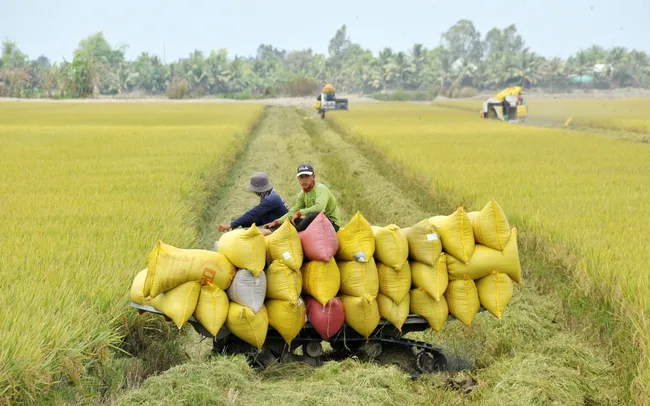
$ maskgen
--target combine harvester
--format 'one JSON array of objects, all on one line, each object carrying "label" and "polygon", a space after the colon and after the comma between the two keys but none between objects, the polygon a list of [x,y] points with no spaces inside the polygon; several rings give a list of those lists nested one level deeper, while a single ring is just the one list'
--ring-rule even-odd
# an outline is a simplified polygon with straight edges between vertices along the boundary
[{"label": "combine harvester", "polygon": [[528,108],[522,96],[523,92],[521,87],[516,86],[505,89],[483,103],[481,117],[485,119],[497,119],[512,123],[526,122],[528,115]]},{"label": "combine harvester", "polygon": [[314,107],[318,112],[322,119],[326,118],[325,117],[326,111],[332,111],[341,110],[348,111],[348,99],[338,99],[335,97],[334,88],[331,84],[326,84],[321,94],[317,98],[316,102],[314,103]]}]

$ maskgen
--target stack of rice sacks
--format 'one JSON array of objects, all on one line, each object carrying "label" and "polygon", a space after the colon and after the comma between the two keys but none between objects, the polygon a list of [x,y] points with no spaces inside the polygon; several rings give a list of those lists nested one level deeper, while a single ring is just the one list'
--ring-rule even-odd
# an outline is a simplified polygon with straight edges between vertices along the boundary
[{"label": "stack of rice sacks", "polygon": [[299,235],[294,226],[288,221],[280,226],[275,232],[266,237],[267,260],[268,266],[265,272],[267,277],[266,294],[266,300],[265,305],[269,315],[269,323],[284,339],[289,345],[306,323],[306,306],[302,298],[303,275],[301,271],[303,264],[303,251]]},{"label": "stack of rice sacks", "polygon": [[379,293],[377,297],[378,308],[380,316],[392,323],[400,332],[404,323],[408,317],[410,308],[411,269],[408,262],[409,252],[407,236],[395,223],[384,227],[372,226],[375,239],[375,258],[377,266],[379,287]]},{"label": "stack of rice sacks", "polygon": [[432,329],[440,332],[450,313],[469,327],[481,305],[500,320],[513,291],[513,281],[520,283],[522,278],[517,245],[517,230],[510,226],[500,206],[493,200],[480,211],[466,213],[462,207],[449,216],[433,216],[403,230],[394,224],[383,227],[371,226],[359,212],[337,233],[322,213],[300,234],[290,222],[286,222],[271,235],[264,237],[255,225],[247,229],[237,229],[223,234],[217,245],[218,252],[204,250],[175,248],[160,241],[147,258],[147,268],[136,274],[131,289],[131,300],[136,303],[150,305],[171,318],[179,329],[193,316],[214,336],[225,325],[232,333],[259,349],[265,341],[269,323],[289,345],[308,321],[326,341],[338,333],[345,321],[362,336],[369,337],[383,317],[400,330],[409,313],[417,314],[427,319]]},{"label": "stack of rice sacks", "polygon": [[334,257],[339,249],[339,242],[333,226],[324,214],[320,212],[305,230],[298,233],[302,246],[305,261],[302,266],[302,292],[304,296],[307,309],[307,319],[324,340],[328,340],[336,334],[342,327],[345,319],[343,306],[341,300],[337,297],[340,287],[341,277],[340,272]]},{"label": "stack of rice sacks", "polygon": [[150,305],[170,318],[179,329],[193,316],[212,334],[216,335],[227,319],[230,306],[230,302],[225,291],[230,288],[236,273],[236,268],[224,254],[206,250],[194,249],[180,249],[159,241],[147,257],[147,267],[138,273],[132,283],[130,294],[132,302],[144,305]]},{"label": "stack of rice sacks", "polygon": [[375,252],[375,240],[372,228],[368,222],[358,211],[349,222],[337,232],[339,243],[339,249],[336,255],[337,263],[341,273],[341,281],[340,292],[345,314],[345,322],[358,333],[367,338],[377,327],[380,317],[377,301],[377,297],[379,290],[379,284],[377,268],[373,257]]},{"label": "stack of rice sacks", "polygon": [[403,229],[408,241],[411,275],[413,288],[410,293],[410,311],[427,319],[432,329],[439,332],[448,318],[449,310],[444,294],[447,289],[449,280],[446,263],[446,255],[442,251],[442,242],[436,228],[429,219],[424,219],[411,227]]},{"label": "stack of rice sacks", "polygon": [[266,249],[263,233],[254,225],[247,229],[236,229],[223,234],[218,242],[217,248],[218,252],[223,253],[238,269],[232,282],[227,292],[231,302],[226,321],[226,326],[233,334],[257,348],[261,349],[267,334],[269,323],[269,314],[264,302],[266,294],[267,283],[265,271],[266,257]]},{"label": "stack of rice sacks", "polygon": [[521,283],[522,278],[517,245],[517,230],[510,227],[503,211],[496,201],[490,201],[481,211],[466,213],[462,207],[449,216],[435,216],[428,219],[434,226],[441,240],[446,259],[446,263],[449,280],[448,286],[444,294],[450,313],[466,325],[471,324],[481,305],[491,313],[500,319],[512,294],[513,288],[512,281]]}]

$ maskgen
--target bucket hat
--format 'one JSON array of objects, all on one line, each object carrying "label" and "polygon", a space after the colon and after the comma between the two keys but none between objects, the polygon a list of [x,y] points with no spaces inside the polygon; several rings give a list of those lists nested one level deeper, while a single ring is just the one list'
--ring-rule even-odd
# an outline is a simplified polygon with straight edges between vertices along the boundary
[{"label": "bucket hat", "polygon": [[265,192],[273,188],[273,184],[269,180],[267,174],[263,172],[256,172],[251,178],[248,185],[247,184],[247,189],[251,191],[260,193]]}]

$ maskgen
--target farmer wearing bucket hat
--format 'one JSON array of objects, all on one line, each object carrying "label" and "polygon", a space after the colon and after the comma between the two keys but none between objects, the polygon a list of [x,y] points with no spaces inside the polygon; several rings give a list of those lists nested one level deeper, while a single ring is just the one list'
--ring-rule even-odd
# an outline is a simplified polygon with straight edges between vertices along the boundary
[{"label": "farmer wearing bucket hat", "polygon": [[240,227],[250,227],[253,223],[260,227],[270,221],[287,213],[288,209],[283,199],[274,190],[274,186],[269,180],[267,174],[263,172],[257,172],[251,178],[246,188],[260,197],[260,203],[229,224],[226,223],[218,225],[218,231],[223,232]]},{"label": "farmer wearing bucket hat", "polygon": [[298,196],[294,206],[285,214],[281,217],[265,225],[265,228],[275,228],[285,221],[289,219],[299,232],[304,230],[314,219],[321,211],[329,219],[337,232],[340,226],[340,213],[337,202],[335,198],[327,186],[315,180],[315,172],[312,166],[306,162],[298,166],[296,178],[297,177],[302,189]]}]

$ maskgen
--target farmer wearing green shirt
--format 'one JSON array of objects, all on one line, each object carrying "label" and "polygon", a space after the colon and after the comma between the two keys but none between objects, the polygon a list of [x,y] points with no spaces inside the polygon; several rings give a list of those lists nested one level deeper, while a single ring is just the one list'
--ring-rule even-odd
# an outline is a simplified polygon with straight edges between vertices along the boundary
[{"label": "farmer wearing green shirt", "polygon": [[323,212],[333,225],[334,229],[338,232],[340,225],[340,214],[336,200],[329,189],[323,184],[316,181],[313,167],[309,164],[300,164],[297,170],[297,178],[302,188],[293,207],[283,216],[264,226],[267,228],[275,228],[289,219],[299,232],[304,230],[320,212]]}]

